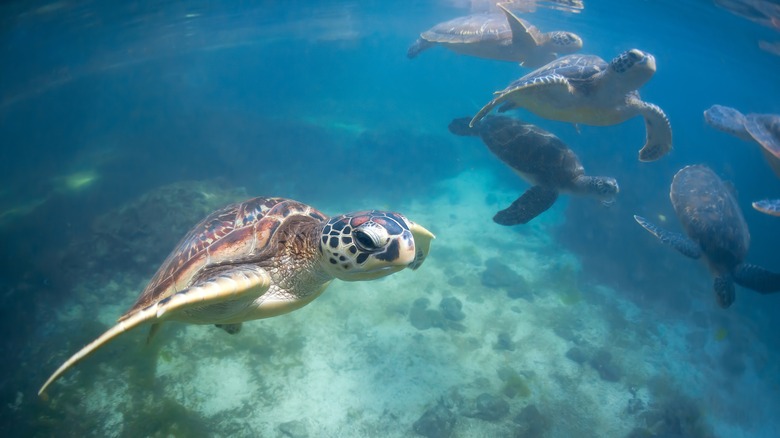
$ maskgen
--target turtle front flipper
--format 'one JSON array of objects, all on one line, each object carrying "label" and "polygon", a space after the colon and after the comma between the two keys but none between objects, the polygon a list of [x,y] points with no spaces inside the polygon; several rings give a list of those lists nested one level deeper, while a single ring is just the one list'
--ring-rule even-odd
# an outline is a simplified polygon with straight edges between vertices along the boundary
[{"label": "turtle front flipper", "polygon": [[776,216],[780,216],[780,198],[778,199],[767,199],[753,202],[752,207],[756,210],[769,215]]},{"label": "turtle front flipper", "polygon": [[513,44],[519,47],[525,47],[530,48],[539,46],[541,42],[536,37],[535,33],[529,27],[529,25],[518,17],[503,4],[499,3],[495,5],[502,10],[506,17],[508,23],[512,32],[512,40]]},{"label": "turtle front flipper", "polygon": [[493,219],[496,223],[507,226],[519,224],[524,224],[528,222],[550,208],[555,202],[558,196],[558,191],[540,186],[533,186],[511,204],[511,206],[497,213]]},{"label": "turtle front flipper", "polygon": [[645,162],[658,160],[669,152],[672,148],[672,132],[670,123],[667,117],[660,107],[656,105],[642,101],[636,94],[630,96],[627,103],[636,109],[640,115],[644,118],[646,129],[646,143],[639,152],[639,160]]},{"label": "turtle front flipper", "polygon": [[701,249],[698,244],[683,234],[673,232],[663,229],[648,221],[644,218],[637,215],[633,215],[636,222],[664,243],[671,246],[683,254],[691,258],[696,259],[701,258]]},{"label": "turtle front flipper", "polygon": [[178,313],[190,311],[197,311],[198,317],[202,318],[207,315],[208,310],[207,306],[237,299],[249,299],[263,295],[268,289],[271,283],[271,277],[264,269],[251,265],[245,265],[223,271],[215,276],[153,304],[132,313],[73,355],[55,371],[43,385],[38,393],[40,395],[56,380],[69,369],[86,357],[121,334],[145,323],[153,322],[158,323],[168,319],[175,319],[188,320],[188,318],[176,318]]},{"label": "turtle front flipper", "polygon": [[734,273],[734,279],[737,284],[760,293],[765,294],[780,292],[780,274],[768,270],[762,267],[755,265],[743,263],[737,266]]},{"label": "turtle front flipper", "polygon": [[511,84],[505,90],[494,93],[496,97],[485,105],[472,119],[468,126],[473,127],[495,107],[500,104],[508,101],[508,103],[502,106],[501,111],[502,112],[522,106],[517,101],[525,94],[539,89],[540,87],[548,92],[552,89],[559,88],[561,92],[570,93],[574,91],[567,78],[559,74],[551,74],[549,75],[536,77],[530,80],[519,80]]},{"label": "turtle front flipper", "polygon": [[715,277],[714,282],[714,291],[716,296],[716,300],[720,307],[727,308],[731,306],[735,299],[735,291],[734,282],[730,276],[726,275],[720,275]]}]

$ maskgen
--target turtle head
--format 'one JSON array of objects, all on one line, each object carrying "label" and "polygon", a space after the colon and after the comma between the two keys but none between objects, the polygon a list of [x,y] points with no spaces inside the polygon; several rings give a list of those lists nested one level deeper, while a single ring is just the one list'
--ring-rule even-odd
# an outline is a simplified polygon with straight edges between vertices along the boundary
[{"label": "turtle head", "polygon": [[619,192],[619,185],[615,178],[610,177],[590,176],[579,176],[574,182],[576,192],[593,196],[600,200],[604,206],[611,206],[614,202],[615,197]]},{"label": "turtle head", "polygon": [[619,83],[628,90],[635,90],[645,83],[652,77],[656,70],[656,64],[654,56],[638,49],[631,49],[620,54],[611,61],[609,67],[610,71],[620,77]]},{"label": "turtle head", "polygon": [[324,225],[319,243],[322,256],[322,264],[327,272],[337,278],[347,281],[370,280],[392,274],[406,268],[416,269],[421,265],[428,253],[434,235],[423,227],[409,220],[401,214],[384,211],[373,210],[346,214],[333,217]]},{"label": "turtle head", "polygon": [[549,33],[549,40],[548,44],[551,49],[559,55],[564,55],[573,53],[579,51],[583,46],[583,41],[578,35],[571,32],[563,31],[555,31]]}]

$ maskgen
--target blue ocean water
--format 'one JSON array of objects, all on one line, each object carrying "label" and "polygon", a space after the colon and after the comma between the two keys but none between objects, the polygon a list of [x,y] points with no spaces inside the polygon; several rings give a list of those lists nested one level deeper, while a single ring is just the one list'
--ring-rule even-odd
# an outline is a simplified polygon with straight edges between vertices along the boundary
[{"label": "blue ocean water", "polygon": [[[569,29],[584,38],[583,52],[609,59],[634,46],[655,55],[659,69],[639,93],[667,113],[674,133],[674,150],[658,162],[642,163],[635,158],[644,140],[644,124],[638,117],[616,126],[595,127],[545,120],[520,110],[513,114],[553,132],[575,150],[590,174],[614,176],[620,183],[620,196],[610,209],[588,199],[562,196],[558,205],[529,224],[500,229],[490,218],[528,187],[476,139],[452,136],[446,127],[453,118],[472,115],[497,91],[527,72],[517,64],[462,56],[437,46],[410,60],[405,51],[420,33],[438,22],[488,8],[487,3],[446,0],[401,2],[360,1],[284,2],[8,2],[0,6],[0,268],[3,377],[0,387],[0,428],[6,436],[437,436],[779,436],[780,295],[760,295],[738,286],[735,305],[718,309],[706,267],[661,245],[633,221],[633,213],[665,222],[667,228],[680,231],[668,195],[672,176],[686,164],[704,163],[733,185],[753,239],[746,260],[780,272],[780,219],[752,210],[752,200],[780,197],[780,183],[757,146],[707,127],[701,112],[717,103],[747,112],[780,114],[780,58],[759,45],[780,40],[775,22],[749,20],[709,1],[641,1],[585,0],[583,10],[556,10],[543,3],[523,16],[543,30]],[[327,329],[365,327],[358,318],[372,302],[370,284],[341,286],[319,302],[284,318],[256,322],[241,341],[227,341],[209,327],[196,328],[200,350],[188,356],[182,328],[145,347],[140,332],[107,346],[50,389],[49,399],[38,399],[37,389],[64,359],[101,333],[126,310],[176,242],[194,222],[224,203],[259,195],[294,198],[334,215],[346,209],[385,208],[419,214],[439,237],[433,244],[428,278],[394,287],[395,276],[376,282],[381,290],[403,290],[403,300],[391,301],[380,330],[354,334],[361,357],[372,356],[361,372],[376,377],[391,360],[410,365],[383,386],[342,378],[309,386],[318,368],[297,363],[308,351],[307,332],[294,332],[289,323],[314,318]],[[512,352],[487,345],[488,357],[504,364],[525,363],[518,374],[461,375],[464,387],[456,387],[465,405],[487,392],[509,404],[509,413],[499,418],[475,414],[459,404],[452,388],[420,370],[431,368],[455,382],[481,344],[501,342],[503,332],[515,339]],[[492,323],[483,308],[515,306],[495,281],[479,277],[518,272],[540,287],[516,314],[518,321],[545,314],[542,324],[558,336],[561,346]],[[451,327],[444,339],[409,323],[415,296],[438,301],[438,294],[464,300],[464,332]],[[237,398],[235,386],[196,387],[206,369],[171,366],[182,356],[194,367],[222,358],[221,368],[238,375],[251,367],[242,353],[272,358]],[[616,340],[609,353],[625,370],[615,382],[564,354],[574,347],[601,349],[591,338]],[[556,268],[564,278],[575,268],[579,292],[565,297],[559,312],[543,303]],[[433,430],[414,425],[439,405],[455,425]],[[322,401],[331,411],[295,412],[300,398]],[[505,388],[527,380],[531,396],[511,396]],[[381,348],[387,341],[414,354],[401,360]],[[745,1],[754,12],[779,9],[777,2]],[[441,360],[433,351],[462,348],[457,361]],[[377,400],[363,401],[352,386],[372,389]],[[358,303],[347,300],[351,287],[362,287]],[[631,374],[629,363],[642,363],[650,372]],[[618,393],[619,415],[604,413]],[[116,384],[117,399],[97,396]],[[528,249],[529,260],[513,257],[518,248]],[[542,351],[552,359],[528,365]],[[252,337],[271,325],[278,332]],[[566,375],[554,387],[544,379]],[[200,399],[225,400],[214,408]]]}]

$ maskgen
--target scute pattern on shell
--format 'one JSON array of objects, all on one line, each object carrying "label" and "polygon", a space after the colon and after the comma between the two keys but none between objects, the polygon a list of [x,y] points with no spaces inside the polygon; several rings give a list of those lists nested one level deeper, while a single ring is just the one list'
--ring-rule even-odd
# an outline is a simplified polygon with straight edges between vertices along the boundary
[{"label": "scute pattern on shell", "polygon": [[744,260],[748,250],[750,238],[746,222],[732,192],[713,171],[703,165],[691,165],[682,169],[675,175],[670,191],[670,198],[674,208],[688,236],[699,244],[715,269],[727,273]]},{"label": "scute pattern on shell", "polygon": [[324,223],[329,218],[314,208],[296,201],[280,198],[256,197],[243,202],[229,205],[210,214],[190,230],[165,260],[135,304],[120,320],[153,303],[168,296],[187,283],[193,274],[210,262],[221,259],[228,255],[239,257],[255,253],[269,243],[270,238],[285,218],[291,215],[306,215]]}]

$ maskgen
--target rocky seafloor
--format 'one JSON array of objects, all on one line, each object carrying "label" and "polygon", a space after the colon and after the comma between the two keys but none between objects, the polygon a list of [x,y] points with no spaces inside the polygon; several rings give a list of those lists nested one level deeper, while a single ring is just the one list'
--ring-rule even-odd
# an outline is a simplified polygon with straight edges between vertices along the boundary
[{"label": "rocky seafloor", "polygon": [[[373,282],[335,282],[325,294],[307,307],[281,317],[245,323],[242,332],[233,336],[211,326],[167,324],[147,346],[143,328],[124,335],[75,367],[49,389],[45,401],[20,388],[14,400],[2,406],[37,436],[131,436],[408,437],[589,437],[728,437],[769,436],[780,431],[768,421],[779,403],[771,390],[757,391],[753,388],[778,387],[777,355],[756,341],[737,315],[714,311],[709,295],[684,318],[641,307],[619,291],[583,280],[579,259],[556,244],[549,233],[562,218],[563,202],[527,226],[508,228],[493,224],[489,218],[518,195],[492,188],[489,196],[472,189],[476,185],[492,186],[489,175],[469,171],[441,185],[431,199],[391,205],[315,205],[327,214],[373,207],[397,209],[437,234],[429,259],[418,271],[405,271]],[[76,242],[62,253],[74,275],[81,279],[55,307],[42,311],[36,338],[24,352],[22,364],[39,383],[67,357],[109,327],[132,304],[160,262],[190,225],[218,206],[247,196],[245,192],[209,183],[190,183],[164,187],[96,221],[92,240]]]}]

